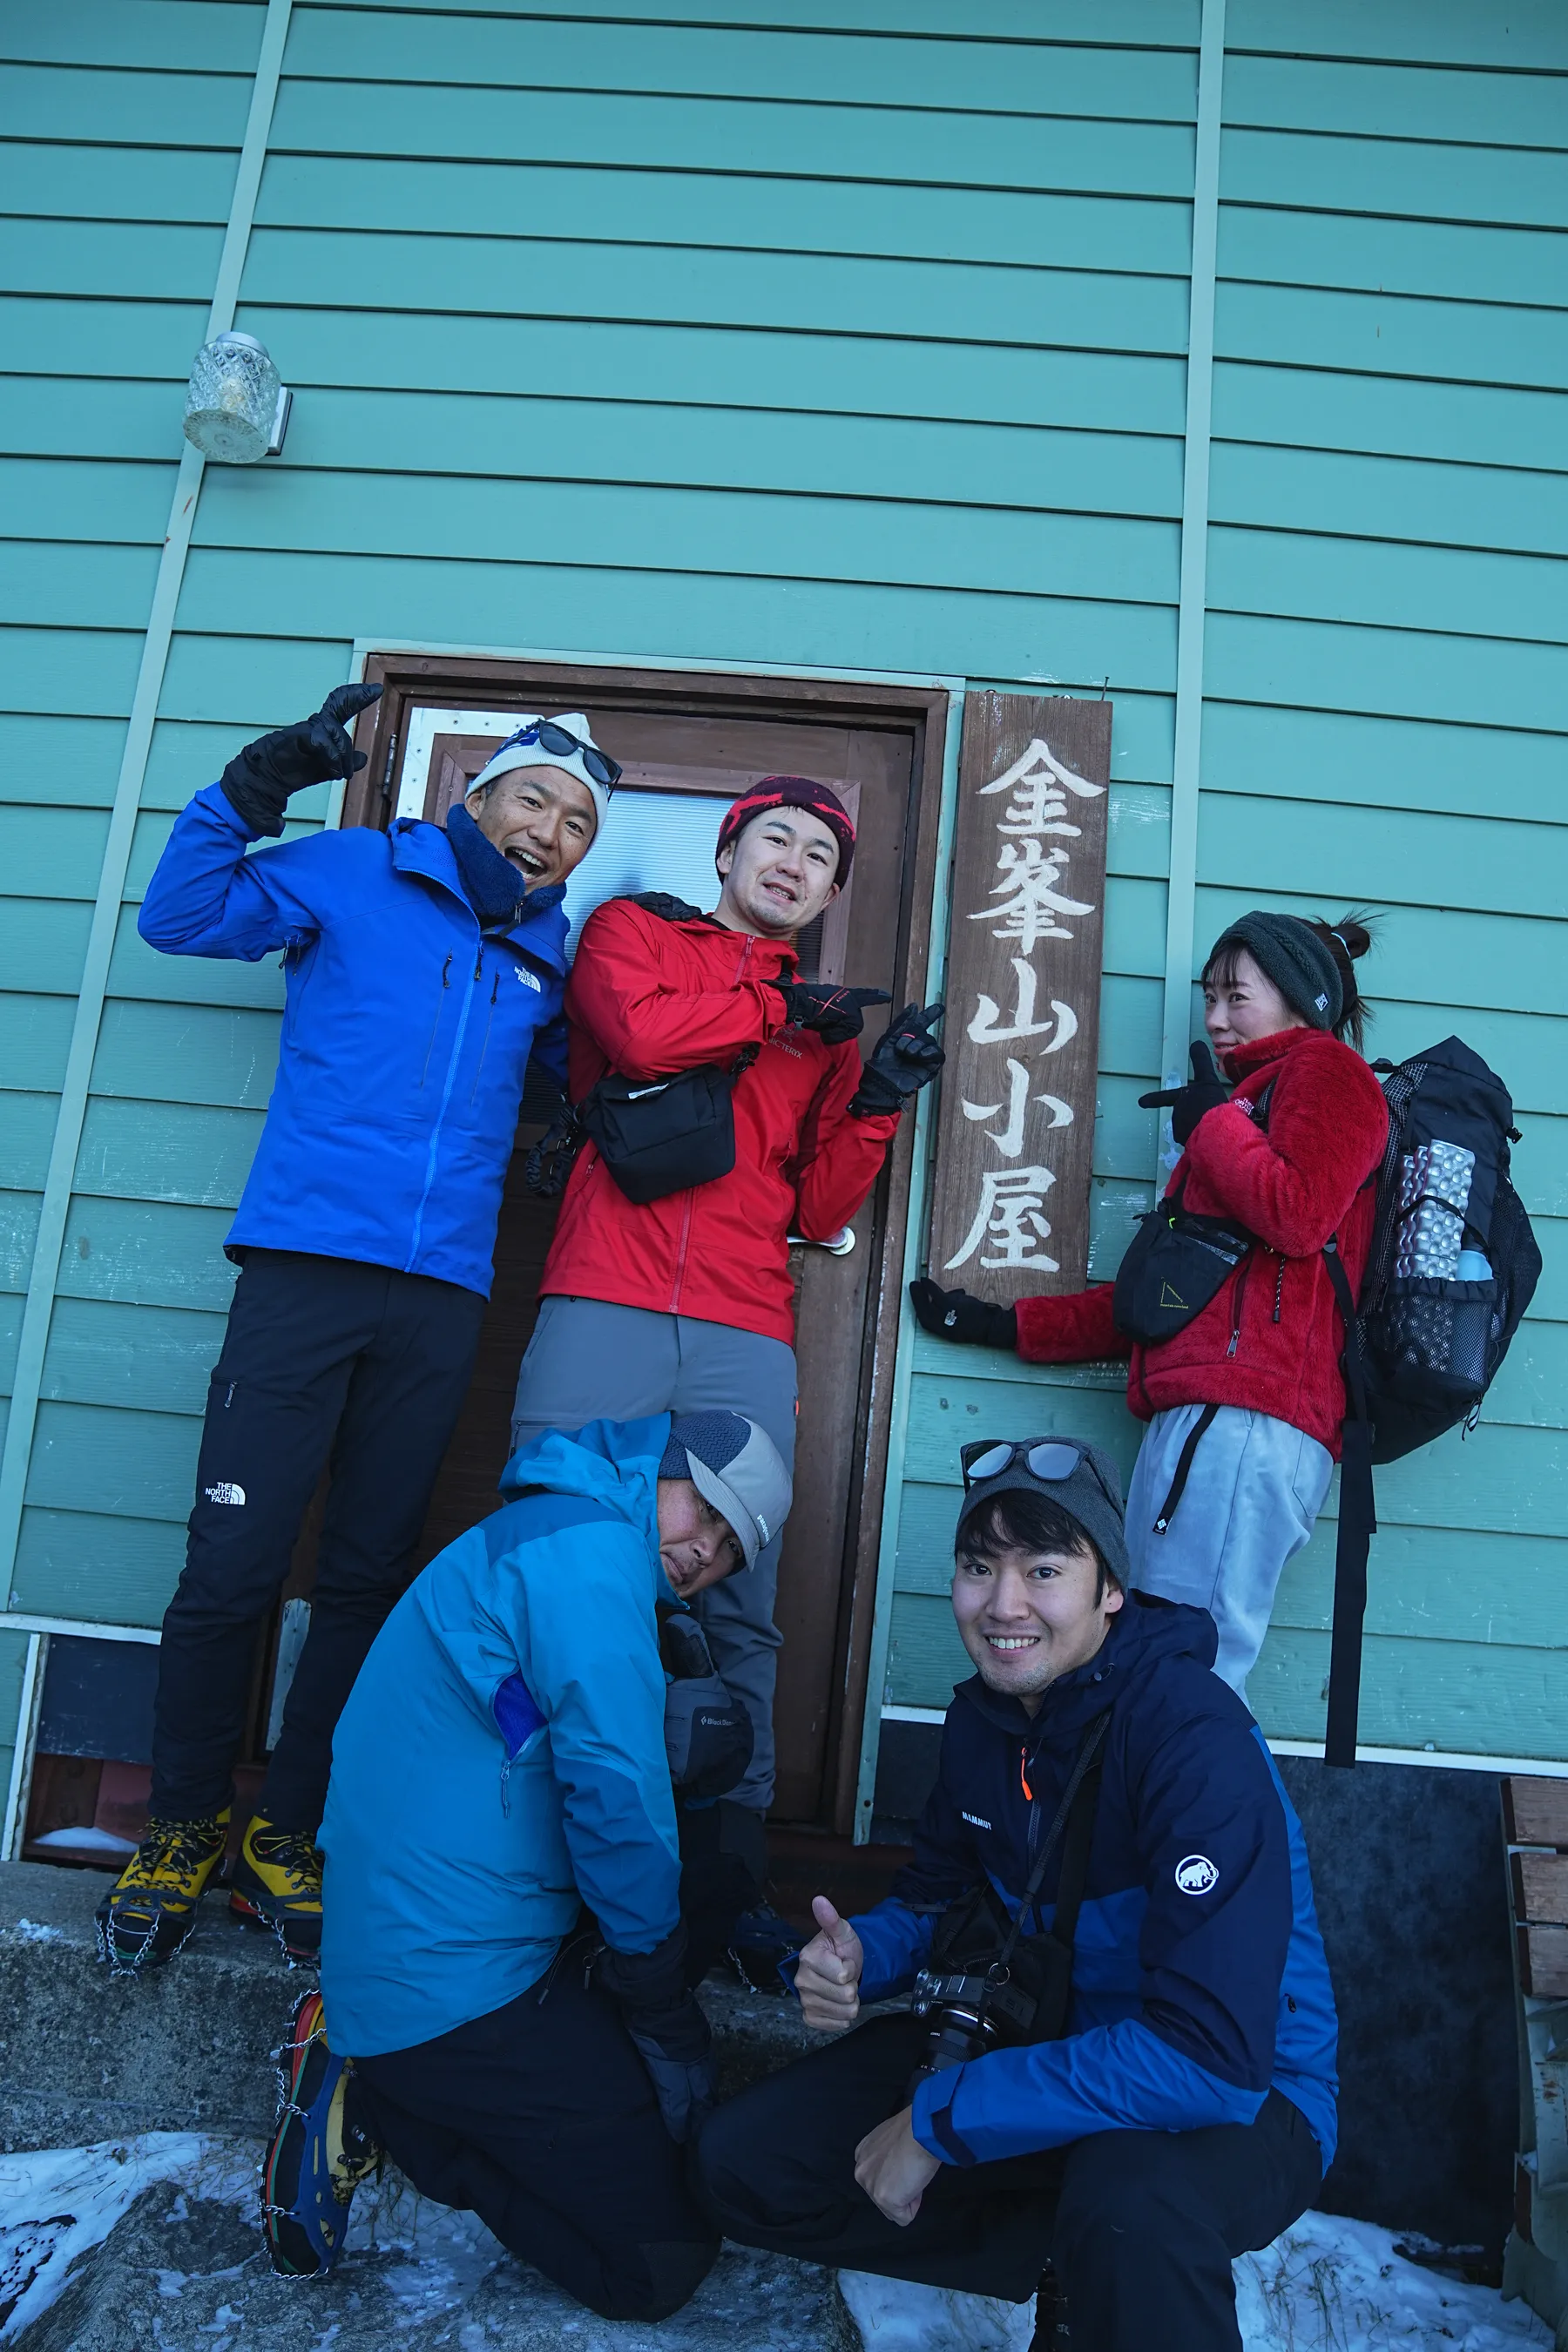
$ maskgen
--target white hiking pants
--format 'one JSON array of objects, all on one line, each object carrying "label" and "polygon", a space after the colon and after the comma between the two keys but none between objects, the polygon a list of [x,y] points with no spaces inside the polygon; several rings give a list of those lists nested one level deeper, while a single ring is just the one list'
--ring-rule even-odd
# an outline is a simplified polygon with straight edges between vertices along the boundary
[{"label": "white hiking pants", "polygon": [[1206,1407],[1194,1403],[1158,1412],[1147,1430],[1134,1467],[1127,1501],[1126,1532],[1134,1587],[1210,1612],[1220,1635],[1215,1670],[1245,1699],[1247,1677],[1263,1644],[1282,1567],[1308,1540],[1327,1494],[1334,1464],[1321,1443],[1273,1415],[1222,1405],[1197,1443],[1182,1496],[1164,1533],[1155,1532],[1184,1444]]}]

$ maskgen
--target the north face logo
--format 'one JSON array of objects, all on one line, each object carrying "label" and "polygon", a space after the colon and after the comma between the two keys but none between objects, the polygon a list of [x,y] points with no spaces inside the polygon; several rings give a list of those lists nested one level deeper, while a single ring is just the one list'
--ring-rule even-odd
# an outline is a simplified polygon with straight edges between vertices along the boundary
[{"label": "the north face logo", "polygon": [[1194,1853],[1184,1858],[1177,1864],[1174,1874],[1175,1883],[1179,1890],[1186,1895],[1196,1896],[1205,1895],[1213,1889],[1218,1882],[1219,1873],[1213,1862],[1205,1855]]},{"label": "the north face logo", "polygon": [[244,1488],[239,1485],[227,1482],[221,1482],[204,1489],[205,1498],[216,1505],[245,1506],[247,1498]]}]

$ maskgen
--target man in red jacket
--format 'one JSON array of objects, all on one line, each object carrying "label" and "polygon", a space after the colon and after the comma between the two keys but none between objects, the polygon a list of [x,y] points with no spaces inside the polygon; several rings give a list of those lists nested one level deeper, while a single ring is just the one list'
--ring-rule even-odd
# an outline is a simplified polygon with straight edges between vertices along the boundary
[{"label": "man in red jacket", "polygon": [[[755,1420],[793,1464],[796,1390],[788,1234],[826,1242],[858,1213],[879,1173],[902,1107],[939,1069],[943,1055],[930,1034],[942,1008],[906,1008],[863,1064],[856,1045],[866,1004],[888,1002],[884,992],[801,982],[794,943],[838,895],[850,868],[856,834],[847,808],[827,785],[794,776],[765,778],[728,810],[718,835],[719,905],[711,915],[655,894],[605,903],[586,922],[565,999],[571,1027],[570,1099],[578,1104],[607,1071],[649,1081],[702,1065],[747,1063],[732,1089],[736,1160],[730,1174],[637,1206],[624,1194],[592,1142],[575,1160],[542,1278],[540,1319],[522,1364],[512,1430],[514,1448],[548,1427],[723,1408]],[[741,1910],[765,1874],[763,1821],[773,1791],[772,1709],[779,1636],[772,1620],[779,1547],[774,1540],[750,1571],[705,1594],[701,1615],[718,1670],[751,1713],[756,1737],[752,1769],[737,1791],[698,1823],[721,1854]]]}]

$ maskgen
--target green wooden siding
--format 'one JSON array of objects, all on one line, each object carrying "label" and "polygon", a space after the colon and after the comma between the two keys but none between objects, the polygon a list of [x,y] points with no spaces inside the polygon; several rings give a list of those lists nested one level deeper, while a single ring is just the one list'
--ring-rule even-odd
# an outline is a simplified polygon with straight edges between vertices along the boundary
[{"label": "green wooden siding", "polygon": [[[1165,954],[1198,0],[847,0],[830,11],[737,0],[710,26],[622,0],[613,25],[559,6],[296,3],[236,324],[264,338],[297,395],[284,460],[205,476],[114,950],[51,1326],[11,1605],[127,1624],[155,1622],[177,1573],[205,1384],[234,1276],[218,1246],[255,1146],[276,1052],[279,970],[156,957],[134,935],[134,910],[174,813],[249,734],[315,705],[363,638],[948,674],[1002,688],[1110,693],[1117,705],[1090,1268],[1108,1276],[1151,1190]],[[1375,1560],[1367,1734],[1397,1745],[1568,1757],[1568,1716],[1554,1706],[1568,1283],[1562,767],[1568,525],[1565,34],[1552,13],[1385,0],[1229,0],[1196,934],[1250,902],[1383,907],[1377,1049],[1398,1053],[1458,1025],[1513,1081],[1549,1273],[1482,1432],[1394,1474]],[[8,1373],[121,743],[178,455],[182,386],[210,299],[265,11],[248,0],[63,0],[0,28],[0,207],[11,215],[0,271],[0,1368]],[[940,1582],[959,1424],[1092,1426],[1129,1463],[1138,1437],[1113,1374],[1037,1374],[919,1343],[887,1696],[940,1706],[955,1661]],[[1310,1738],[1321,1724],[1329,1527],[1290,1570],[1254,1693],[1270,1731]]]}]

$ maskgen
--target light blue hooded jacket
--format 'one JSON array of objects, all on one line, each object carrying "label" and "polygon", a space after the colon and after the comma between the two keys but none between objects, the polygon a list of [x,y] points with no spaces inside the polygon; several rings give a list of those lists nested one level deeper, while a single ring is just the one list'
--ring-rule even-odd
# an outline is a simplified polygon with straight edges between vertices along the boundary
[{"label": "light blue hooded jacket", "polygon": [[678,1925],[679,1866],[675,1806],[664,1746],[665,1676],[658,1654],[656,1601],[670,1595],[658,1553],[657,1477],[670,1423],[666,1414],[542,1435],[513,1457],[500,1485],[506,1506],[445,1549],[404,1595],[374,1642],[337,1726],[321,1843],[325,1857],[321,1983],[333,2050],[367,2056],[415,2046],[503,2007],[540,1979],[585,1903],[616,1949],[648,1952]]}]

